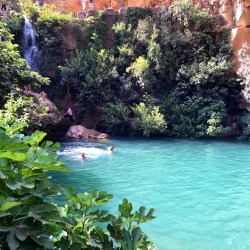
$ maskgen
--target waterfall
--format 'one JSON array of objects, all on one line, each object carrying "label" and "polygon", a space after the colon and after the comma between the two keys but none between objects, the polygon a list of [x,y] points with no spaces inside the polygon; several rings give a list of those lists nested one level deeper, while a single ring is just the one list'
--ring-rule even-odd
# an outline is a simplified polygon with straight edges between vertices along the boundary
[{"label": "waterfall", "polygon": [[24,26],[23,33],[22,45],[24,58],[25,58],[27,63],[33,71],[35,71],[39,73],[41,73],[43,62],[42,56],[36,44],[36,35],[35,30],[34,30],[30,20],[29,19],[25,17],[25,22]]}]

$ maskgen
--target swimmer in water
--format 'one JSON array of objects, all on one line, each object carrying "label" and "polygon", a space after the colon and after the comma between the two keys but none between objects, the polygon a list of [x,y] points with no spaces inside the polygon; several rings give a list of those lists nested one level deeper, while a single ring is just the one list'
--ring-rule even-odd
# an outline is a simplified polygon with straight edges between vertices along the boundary
[{"label": "swimmer in water", "polygon": [[108,148],[110,152],[113,152],[114,150],[114,146],[111,146]]},{"label": "swimmer in water", "polygon": [[81,156],[83,158],[81,159],[86,159],[85,153],[83,152]]}]

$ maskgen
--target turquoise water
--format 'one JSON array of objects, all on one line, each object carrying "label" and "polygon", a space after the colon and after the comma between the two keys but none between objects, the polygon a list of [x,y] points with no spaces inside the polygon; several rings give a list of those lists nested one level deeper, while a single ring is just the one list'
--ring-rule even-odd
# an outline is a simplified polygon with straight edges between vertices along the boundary
[{"label": "turquoise water", "polygon": [[[62,185],[75,187],[82,192],[94,189],[105,190],[115,196],[107,208],[113,212],[117,211],[118,204],[126,197],[132,203],[134,208],[138,209],[142,205],[149,209],[154,208],[158,211],[154,214],[157,218],[147,223],[142,227],[149,237],[155,244],[158,250],[241,250],[250,249],[250,143],[226,141],[167,140],[159,139],[154,140],[142,139],[111,139],[104,142],[68,142],[62,143],[62,150],[58,152],[60,159],[66,162],[67,166],[71,169],[71,173],[56,173],[54,179]],[[113,144],[115,148],[114,153],[109,153],[106,148]],[[87,160],[81,159],[81,154],[84,150]]]}]

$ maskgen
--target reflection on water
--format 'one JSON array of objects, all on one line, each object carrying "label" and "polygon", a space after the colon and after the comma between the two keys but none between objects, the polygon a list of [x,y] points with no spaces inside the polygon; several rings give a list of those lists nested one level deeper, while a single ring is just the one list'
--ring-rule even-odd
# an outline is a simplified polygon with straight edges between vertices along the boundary
[{"label": "reflection on water", "polygon": [[[114,195],[114,199],[109,203],[106,208],[115,213],[119,204],[124,197],[133,203],[133,207],[137,209],[142,205],[149,209],[152,207],[157,209],[156,219],[144,225],[143,229],[154,242],[159,250],[212,250],[227,250],[250,249],[250,144],[237,142],[181,140],[116,139],[101,143],[89,142],[72,142],[62,143],[62,148],[58,153],[61,160],[65,161],[67,166],[71,169],[71,173],[57,173],[53,175],[54,180],[62,185],[75,187],[82,192],[94,189],[104,190]],[[115,145],[115,150],[111,155],[107,149],[111,145]],[[81,152],[86,154],[86,160],[81,159]]]}]

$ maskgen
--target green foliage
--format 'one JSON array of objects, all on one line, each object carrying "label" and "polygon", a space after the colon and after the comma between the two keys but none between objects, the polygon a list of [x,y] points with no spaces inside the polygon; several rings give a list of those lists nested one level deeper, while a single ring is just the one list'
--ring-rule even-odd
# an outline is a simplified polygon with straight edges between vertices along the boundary
[{"label": "green foliage", "polygon": [[39,13],[39,17],[37,19],[37,24],[45,23],[49,22],[50,23],[64,24],[67,22],[75,20],[72,13],[65,14],[55,11],[55,5],[53,5],[45,4]]},{"label": "green foliage", "polygon": [[224,134],[224,133],[228,132],[228,129],[223,127],[221,124],[220,126],[222,118],[220,113],[213,113],[212,112],[211,117],[208,121],[209,126],[207,130],[207,134],[212,136],[216,136],[220,134]]},{"label": "green foliage", "polygon": [[14,36],[14,43],[19,44],[21,44],[21,42],[23,38],[23,34],[24,18],[20,13],[16,13],[14,14],[9,16],[7,21],[7,25],[11,32]]},{"label": "green foliage", "polygon": [[147,108],[144,103],[139,103],[141,104],[135,105],[132,109],[134,113],[135,117],[135,122],[134,126],[136,131],[144,133],[143,134],[143,136],[149,137],[151,135],[156,135],[164,133],[167,126],[163,116],[159,111],[159,107],[156,106]]},{"label": "green foliage", "polygon": [[51,5],[45,4],[39,13],[39,15],[35,22],[35,28],[37,32],[38,36],[37,40],[42,51],[45,62],[46,68],[50,70],[57,70],[58,65],[63,64],[64,60],[63,53],[64,51],[60,48],[62,47],[63,37],[61,31],[62,28],[66,23],[74,20],[72,13],[66,14],[60,13],[55,11],[55,6]]},{"label": "green foliage", "polygon": [[[0,110],[0,126],[3,127],[8,135],[12,135],[9,133],[15,133],[23,128],[23,125],[27,126],[28,125],[29,113],[24,109],[23,109],[26,104],[29,104],[34,100],[31,98],[28,100],[21,97],[15,98],[12,94],[7,101],[4,106],[4,110]],[[15,125],[15,129],[12,125],[14,122],[18,122]],[[16,126],[20,123],[22,127]]]},{"label": "green foliage", "polygon": [[[46,133],[37,131],[28,136],[18,132],[25,126],[25,123],[19,123],[5,124],[1,121],[0,128],[0,182],[1,186],[0,195],[0,248],[13,250],[20,249],[29,249],[31,245],[33,249],[115,249],[119,250],[128,249],[155,249],[153,244],[141,230],[140,224],[144,223],[153,219],[154,209],[150,209],[147,213],[145,207],[140,207],[139,210],[132,213],[132,204],[125,199],[119,206],[117,215],[110,214],[105,210],[99,210],[98,207],[107,203],[113,197],[106,192],[94,190],[90,193],[77,193],[73,188],[64,188],[51,182],[47,171],[68,171],[63,162],[59,161],[56,152],[60,147],[59,143],[54,144],[49,141],[43,141]],[[67,200],[64,206],[59,206],[56,202],[56,197],[63,192]],[[7,134],[5,129],[7,126],[9,130]],[[104,225],[107,225],[107,230],[104,230]]]},{"label": "green foliage", "polygon": [[124,104],[121,102],[112,103],[108,102],[103,108],[104,115],[103,118],[103,122],[106,127],[107,127],[107,131],[110,133],[117,134],[127,134],[129,131],[130,122],[129,115],[131,112],[129,108]]},{"label": "green foliage", "polygon": [[141,56],[137,58],[135,62],[130,65],[132,66],[130,66],[125,70],[128,72],[132,70],[133,71],[133,75],[137,77],[141,77],[146,70],[148,69],[149,65],[148,61],[144,58]]},{"label": "green foliage", "polygon": [[137,27],[138,23],[139,20],[143,20],[144,19],[152,16],[152,10],[149,8],[138,8],[132,7],[134,8],[126,8],[125,13],[126,22],[131,25],[132,30],[133,29]]},{"label": "green foliage", "polygon": [[82,116],[87,113],[94,113],[99,110],[103,107],[105,103],[109,101],[113,96],[109,80],[109,79],[114,72],[112,70],[112,58],[106,50],[97,51],[93,48],[89,49],[91,50],[85,52],[81,51],[77,51],[75,55],[72,56],[70,60],[68,60],[65,67],[61,67],[62,72],[63,76],[63,80],[64,84],[71,84],[77,91],[77,101],[76,105],[78,114]]},{"label": "green foliage", "polygon": [[36,3],[35,3],[31,0],[19,0],[18,4],[20,8],[22,14],[30,18],[32,18],[32,17],[37,15],[38,9]]},{"label": "green foliage", "polygon": [[[238,80],[232,73],[233,64],[231,59],[232,53],[228,39],[228,31],[224,30],[216,33],[217,21],[207,10],[200,8],[189,1],[175,1],[170,8],[163,8],[152,15],[151,9],[135,8],[127,8],[125,12],[126,22],[119,21],[112,26],[115,33],[115,42],[113,46],[105,49],[105,53],[101,56],[100,52],[104,46],[102,39],[105,28],[98,29],[103,25],[98,25],[94,18],[87,19],[86,30],[83,37],[82,50],[72,57],[62,69],[62,75],[63,81],[71,91],[71,95],[77,98],[77,109],[80,115],[93,114],[102,115],[102,125],[109,131],[121,132],[116,125],[120,123],[127,114],[123,107],[130,109],[136,103],[144,103],[146,107],[159,107],[169,125],[166,131],[167,135],[181,137],[203,137],[212,136],[212,133],[207,134],[209,126],[208,121],[212,119],[212,113],[221,114],[215,127],[225,131],[227,124],[227,116],[236,114],[235,100],[240,88]],[[127,121],[123,121],[126,125],[121,130],[130,133],[131,126],[127,126]],[[151,104],[147,103],[145,96],[156,100]],[[138,131],[143,132],[142,126]],[[152,133],[146,131],[147,135]],[[82,29],[79,24],[78,29]]]},{"label": "green foliage", "polygon": [[32,86],[44,84],[48,84],[49,80],[43,77],[36,72],[31,71],[26,62],[20,55],[17,49],[17,45],[14,45],[12,42],[13,37],[10,32],[5,23],[0,22],[0,108],[5,103],[8,93],[15,92],[17,87],[23,88],[25,86]]}]

